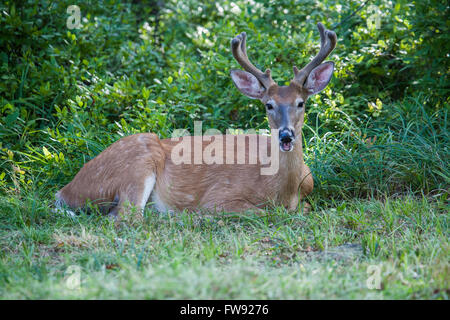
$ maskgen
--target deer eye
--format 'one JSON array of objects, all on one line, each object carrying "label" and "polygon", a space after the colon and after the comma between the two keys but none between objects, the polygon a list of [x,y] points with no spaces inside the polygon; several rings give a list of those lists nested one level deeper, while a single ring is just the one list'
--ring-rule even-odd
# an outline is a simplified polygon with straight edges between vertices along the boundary
[{"label": "deer eye", "polygon": [[297,106],[299,108],[303,108],[304,104],[304,102],[299,102]]},{"label": "deer eye", "polygon": [[269,110],[273,110],[273,105],[269,103],[267,104],[266,105],[267,109]]}]

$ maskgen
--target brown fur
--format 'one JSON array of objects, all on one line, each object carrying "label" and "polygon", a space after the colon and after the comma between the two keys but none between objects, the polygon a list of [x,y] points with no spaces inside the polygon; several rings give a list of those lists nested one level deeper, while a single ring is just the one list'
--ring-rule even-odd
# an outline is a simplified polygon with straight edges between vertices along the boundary
[{"label": "brown fur", "polygon": [[[126,200],[137,206],[142,196],[145,178],[156,173],[156,184],[153,191],[171,210],[186,210],[193,211],[201,209],[237,212],[265,207],[271,200],[292,210],[296,208],[298,201],[298,193],[300,187],[300,196],[304,197],[312,191],[313,181],[309,169],[303,162],[300,139],[291,153],[280,153],[280,167],[277,175],[260,175],[261,164],[248,164],[249,143],[246,143],[246,164],[185,164],[175,165],[171,159],[172,148],[177,143],[169,139],[161,140],[154,134],[144,133],[126,137],[114,143],[95,158],[85,164],[72,181],[59,191],[59,195],[67,205],[73,208],[83,207],[87,201],[91,201],[108,211],[117,198],[118,203],[116,208],[120,208]],[[269,145],[271,140],[264,136],[257,136],[266,141]],[[203,149],[210,143],[203,141]],[[238,145],[235,141],[235,152]]]},{"label": "brown fur", "polygon": [[165,155],[160,141],[156,134],[146,133],[125,137],[114,143],[93,159],[84,165],[71,182],[59,191],[57,195],[65,204],[72,208],[80,208],[85,206],[89,200],[107,211],[110,207],[115,206],[119,207],[126,201],[135,204],[140,200],[145,178],[153,173],[160,174],[164,168]]},{"label": "brown fur", "polygon": [[[245,144],[246,164],[226,164],[174,165],[170,158],[170,152],[166,153],[165,169],[161,177],[157,178],[155,191],[163,201],[167,203],[171,208],[179,210],[188,209],[192,211],[203,208],[211,210],[215,209],[236,212],[241,212],[246,210],[265,207],[271,200],[283,205],[292,209],[293,198],[298,198],[298,193],[302,172],[309,171],[303,162],[303,158],[299,155],[301,148],[301,144],[296,152],[286,153],[280,153],[280,167],[278,173],[274,175],[260,175],[261,164],[259,160],[257,164],[248,164],[249,144]],[[163,140],[162,143],[168,152],[174,144],[169,140]],[[257,136],[263,140],[270,145],[270,140],[265,136]],[[312,179],[305,179],[305,183],[312,184]],[[235,153],[237,148],[236,137],[234,137]],[[207,146],[211,142],[203,142],[203,148]]]}]

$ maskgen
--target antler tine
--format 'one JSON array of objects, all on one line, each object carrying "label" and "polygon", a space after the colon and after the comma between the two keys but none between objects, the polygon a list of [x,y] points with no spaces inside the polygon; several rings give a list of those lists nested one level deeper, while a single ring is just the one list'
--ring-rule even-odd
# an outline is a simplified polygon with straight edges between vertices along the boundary
[{"label": "antler tine", "polygon": [[271,73],[270,68],[263,72],[257,68],[249,61],[246,50],[246,34],[247,33],[243,32],[231,40],[232,52],[234,57],[239,64],[248,72],[254,75],[261,83],[267,90],[273,85],[275,85],[275,83],[271,77]]},{"label": "antler tine", "polygon": [[246,50],[246,32],[242,32],[241,35],[241,39],[243,40],[239,43],[241,43],[240,47],[245,57],[246,56],[248,58]]},{"label": "antler tine", "polygon": [[319,22],[317,25],[320,34],[321,42],[321,47],[319,53],[315,56],[313,60],[300,70],[298,70],[296,66],[293,67],[294,73],[294,78],[292,81],[302,87],[307,77],[313,69],[322,63],[328,55],[332,52],[336,45],[337,39],[335,32],[330,30],[326,29],[323,24]]}]

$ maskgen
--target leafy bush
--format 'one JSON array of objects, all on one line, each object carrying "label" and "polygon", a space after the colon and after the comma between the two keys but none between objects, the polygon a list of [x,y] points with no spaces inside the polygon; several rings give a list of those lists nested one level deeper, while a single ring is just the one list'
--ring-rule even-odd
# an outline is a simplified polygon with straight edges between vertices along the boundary
[{"label": "leafy bush", "polygon": [[0,5],[0,151],[0,186],[6,193],[25,189],[55,190],[70,180],[83,163],[96,156],[106,146],[122,136],[138,132],[151,131],[168,138],[175,128],[192,128],[194,120],[204,120],[204,128],[266,128],[267,123],[262,106],[242,96],[230,82],[229,70],[238,67],[230,52],[230,38],[245,30],[249,36],[249,53],[258,66],[271,68],[276,81],[282,84],[292,78],[292,65],[305,65],[318,50],[319,42],[315,24],[320,20],[329,28],[334,28],[338,36],[338,46],[330,58],[336,62],[336,72],[331,84],[323,93],[310,100],[304,135],[307,157],[321,195],[365,196],[369,194],[410,190],[421,192],[448,188],[448,135],[447,131],[449,50],[449,6],[438,1],[395,2],[383,0],[342,2],[334,0],[297,2],[292,0],[272,1],[223,1],[204,3],[198,0],[180,1],[77,1],[82,17],[80,29],[69,30],[66,25],[70,1],[7,1]]}]

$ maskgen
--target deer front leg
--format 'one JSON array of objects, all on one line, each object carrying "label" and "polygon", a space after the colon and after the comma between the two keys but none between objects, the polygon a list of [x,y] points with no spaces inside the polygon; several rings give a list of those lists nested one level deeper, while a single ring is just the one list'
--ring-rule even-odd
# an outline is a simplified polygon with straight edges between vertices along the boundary
[{"label": "deer front leg", "polygon": [[288,210],[289,211],[296,211],[296,210],[298,206],[299,201],[298,194],[295,194],[291,199],[289,204],[287,208]]},{"label": "deer front leg", "polygon": [[[303,200],[308,195],[312,192],[314,184],[314,181],[310,170],[308,166],[304,165],[303,167],[300,185],[299,186],[299,196],[298,198],[298,193],[291,201],[291,203],[289,207],[289,210],[297,210],[297,209],[299,202]],[[302,213],[307,213],[311,210],[311,206],[308,202],[304,201],[303,204]]]},{"label": "deer front leg", "polygon": [[312,174],[310,169],[308,166],[304,165],[303,167],[300,185],[299,187],[300,195],[300,200],[302,200],[308,195],[312,192],[314,186],[314,182]]}]

